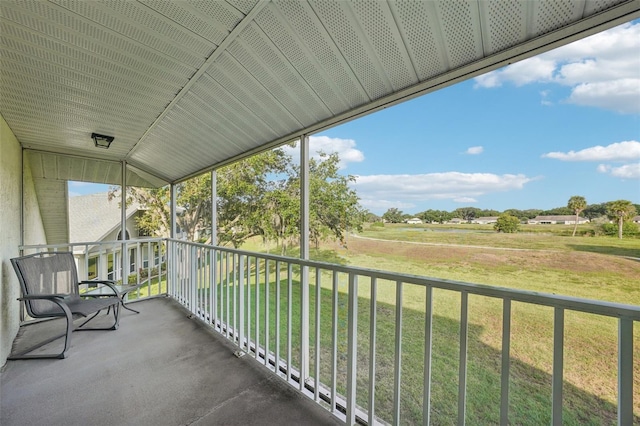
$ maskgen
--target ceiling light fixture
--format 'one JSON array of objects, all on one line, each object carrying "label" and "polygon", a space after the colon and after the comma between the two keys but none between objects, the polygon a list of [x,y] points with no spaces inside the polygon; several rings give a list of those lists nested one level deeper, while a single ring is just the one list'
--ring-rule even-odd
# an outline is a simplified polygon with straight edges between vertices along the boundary
[{"label": "ceiling light fixture", "polygon": [[114,139],[114,137],[95,133],[92,133],[91,138],[93,139],[95,146],[100,148],[107,149],[109,148]]}]

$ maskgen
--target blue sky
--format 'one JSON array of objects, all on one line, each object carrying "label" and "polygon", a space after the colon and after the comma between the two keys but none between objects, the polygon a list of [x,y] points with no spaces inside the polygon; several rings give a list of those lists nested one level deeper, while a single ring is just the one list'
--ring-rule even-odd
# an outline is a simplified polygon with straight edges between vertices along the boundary
[{"label": "blue sky", "polygon": [[[640,204],[640,20],[590,37],[541,55],[347,123],[311,137],[311,150],[338,151],[343,162],[342,173],[358,176],[354,185],[360,197],[363,207],[378,215],[395,206],[406,213],[415,213],[429,209],[451,210],[467,206],[497,210],[538,208],[543,209],[564,206],[572,195],[583,195],[589,204],[624,199]],[[105,191],[108,187],[70,182],[71,195]]]}]

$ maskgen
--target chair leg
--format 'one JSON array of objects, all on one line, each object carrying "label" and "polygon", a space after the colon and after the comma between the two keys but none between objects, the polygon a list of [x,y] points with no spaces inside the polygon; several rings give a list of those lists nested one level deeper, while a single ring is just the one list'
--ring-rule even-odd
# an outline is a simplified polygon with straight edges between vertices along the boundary
[{"label": "chair leg", "polygon": [[[113,306],[114,320],[113,325],[107,327],[85,328],[81,328],[86,324],[97,316],[101,311],[99,311],[88,319],[75,329],[77,331],[85,331],[108,330],[117,330],[119,323],[119,315],[120,311],[119,308],[120,302],[118,302],[109,307],[110,310]],[[107,316],[109,312],[108,310]]]},{"label": "chair leg", "polygon": [[[16,360],[39,359],[65,359],[68,351],[70,347],[71,335],[74,329],[73,322],[73,316],[66,305],[59,303],[55,300],[52,300],[62,308],[65,313],[66,321],[66,329],[65,333],[52,337],[15,355],[10,355],[6,360]],[[27,355],[31,352],[63,336],[65,337],[64,347],[63,351],[57,354],[39,354]]]}]

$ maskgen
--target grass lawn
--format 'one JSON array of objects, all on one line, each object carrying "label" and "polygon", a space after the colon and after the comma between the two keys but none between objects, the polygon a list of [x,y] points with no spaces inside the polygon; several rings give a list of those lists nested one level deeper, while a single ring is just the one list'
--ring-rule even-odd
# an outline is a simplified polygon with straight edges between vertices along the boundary
[{"label": "grass lawn", "polygon": [[[632,304],[640,305],[640,262],[607,254],[613,253],[640,258],[640,240],[620,240],[609,237],[570,237],[545,233],[505,235],[493,233],[451,233],[407,230],[391,228],[362,233],[366,237],[391,240],[399,238],[425,244],[414,244],[349,237],[348,250],[329,243],[313,253],[314,259],[391,271]],[[566,424],[615,424],[617,389],[617,322],[585,314],[567,313],[565,326],[564,417]],[[548,424],[550,420],[551,376],[553,325],[553,309],[514,303],[512,314],[510,421],[514,424]],[[467,421],[471,424],[493,424],[499,421],[500,359],[502,314],[499,301],[473,295],[469,301],[469,328]],[[459,294],[435,289],[434,302],[432,392],[432,424],[455,423],[457,412],[457,386],[459,319]],[[402,392],[401,419],[408,424],[422,422],[422,394],[424,323],[424,289],[406,284],[403,297]],[[392,407],[395,310],[395,287],[393,283],[378,282],[376,362],[376,411],[384,420],[389,420]],[[358,404],[367,409],[369,350],[370,282],[359,282]],[[330,383],[330,338],[331,314],[330,277],[323,277],[321,301],[321,382]],[[339,303],[339,354],[346,359],[346,278],[341,276]],[[640,356],[634,359],[634,389],[640,389]],[[339,390],[344,391],[346,360],[339,358],[338,363],[340,373]],[[637,323],[633,333],[636,351],[640,354],[640,327]],[[634,394],[634,409],[640,417],[640,395]],[[295,282],[292,289],[293,310],[298,299]],[[485,247],[514,248],[521,250],[498,250]],[[260,246],[247,248],[260,252]],[[312,299],[312,324],[315,313]],[[271,282],[272,296],[275,282]]]},{"label": "grass lawn", "polygon": [[166,293],[167,291],[167,280],[166,273],[163,273],[159,280],[159,276],[152,277],[151,281],[142,281],[142,286],[136,291],[130,292],[127,296],[127,300],[130,301],[140,298],[154,296]]}]

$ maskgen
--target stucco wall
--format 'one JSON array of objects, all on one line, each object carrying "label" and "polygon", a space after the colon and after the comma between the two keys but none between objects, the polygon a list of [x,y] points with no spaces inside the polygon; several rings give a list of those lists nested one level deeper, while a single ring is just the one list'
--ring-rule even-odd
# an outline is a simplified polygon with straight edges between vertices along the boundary
[{"label": "stucco wall", "polygon": [[[0,365],[4,365],[19,326],[19,302],[16,300],[20,294],[18,282],[9,259],[19,255],[19,246],[21,242],[20,231],[22,165],[21,146],[1,115],[0,117],[0,269]],[[43,228],[30,170],[27,170],[27,176],[24,183],[25,219],[25,243],[37,244],[45,242]]]}]

